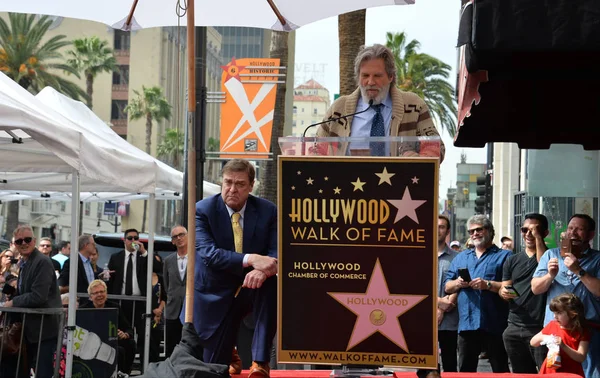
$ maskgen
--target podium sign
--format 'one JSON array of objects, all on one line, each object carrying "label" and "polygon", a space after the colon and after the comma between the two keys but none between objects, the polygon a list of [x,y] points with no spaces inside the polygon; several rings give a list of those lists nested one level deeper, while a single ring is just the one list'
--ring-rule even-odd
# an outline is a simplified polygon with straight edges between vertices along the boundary
[{"label": "podium sign", "polygon": [[437,281],[437,249],[438,158],[318,157],[279,156],[279,265],[278,360],[283,363],[352,364],[437,368],[437,323],[436,319]]}]

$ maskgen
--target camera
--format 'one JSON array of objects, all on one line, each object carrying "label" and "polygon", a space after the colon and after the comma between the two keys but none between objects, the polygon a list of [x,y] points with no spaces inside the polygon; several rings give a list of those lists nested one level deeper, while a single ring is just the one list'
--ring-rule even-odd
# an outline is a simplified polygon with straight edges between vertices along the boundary
[{"label": "camera", "polygon": [[11,266],[12,265],[18,264],[19,260],[13,257],[13,258],[10,259]]}]

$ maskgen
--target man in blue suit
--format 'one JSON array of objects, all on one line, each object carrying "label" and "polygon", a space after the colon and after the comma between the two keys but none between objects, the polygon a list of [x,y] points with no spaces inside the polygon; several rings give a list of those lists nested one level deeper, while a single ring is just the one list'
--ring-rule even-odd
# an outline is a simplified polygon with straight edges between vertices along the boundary
[{"label": "man in blue suit", "polygon": [[253,362],[248,377],[270,377],[269,363],[273,338],[276,332],[277,268],[277,221],[275,205],[269,201],[250,195],[254,185],[255,173],[254,167],[245,160],[236,159],[228,162],[222,169],[222,193],[198,202],[196,206],[196,247],[197,259],[195,268],[194,301],[194,326],[204,343],[204,362],[230,365],[240,322],[252,310],[256,321],[252,349]]}]

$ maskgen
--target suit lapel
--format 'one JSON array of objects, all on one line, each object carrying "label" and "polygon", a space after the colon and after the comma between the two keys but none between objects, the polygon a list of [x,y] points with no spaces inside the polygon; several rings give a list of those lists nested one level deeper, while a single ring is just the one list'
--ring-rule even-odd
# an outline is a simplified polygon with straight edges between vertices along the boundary
[{"label": "suit lapel", "polygon": [[246,204],[246,208],[244,214],[243,239],[243,251],[250,252],[250,245],[257,221],[257,213],[256,209],[254,205],[254,198],[249,196]]}]

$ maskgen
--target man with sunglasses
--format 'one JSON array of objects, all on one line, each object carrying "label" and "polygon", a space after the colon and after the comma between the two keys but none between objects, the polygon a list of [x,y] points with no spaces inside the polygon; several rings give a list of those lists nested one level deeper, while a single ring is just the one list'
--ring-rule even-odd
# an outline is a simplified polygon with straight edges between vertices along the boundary
[{"label": "man with sunglasses", "polygon": [[52,243],[52,239],[48,237],[42,237],[40,240],[38,247],[39,251],[46,256],[50,258],[54,268],[55,272],[56,275],[59,276],[61,269],[60,263],[57,261],[51,258],[52,249],[53,245]]},{"label": "man with sunglasses", "polygon": [[[55,273],[50,259],[42,254],[35,246],[36,240],[30,225],[20,225],[13,233],[15,244],[21,255],[22,262],[17,283],[17,293],[12,300],[6,302],[4,307],[41,308],[61,308],[62,306]],[[53,355],[56,349],[58,333],[59,315],[43,315],[43,329],[41,329],[42,315],[28,315],[24,334],[26,350],[28,356],[27,360],[31,369],[37,365],[36,377],[45,378],[53,376]]]},{"label": "man with sunglasses", "polygon": [[187,251],[188,241],[186,228],[180,225],[176,225],[171,230],[171,235],[172,243],[177,247],[177,253],[171,254],[164,259],[163,270],[163,275],[165,287],[167,295],[167,303],[165,309],[166,328],[167,328],[165,344],[166,348],[166,357],[170,357],[174,347],[178,344],[181,339],[182,333],[182,324],[179,318],[185,297],[187,262]]},{"label": "man with sunglasses", "polygon": [[[139,232],[135,229],[127,229],[124,233],[124,241],[125,249],[112,255],[109,260],[108,268],[111,273],[108,285],[108,290],[109,294],[135,296],[146,296],[147,290],[147,252],[144,245],[139,239]],[[124,314],[134,327],[138,337],[137,341],[138,353],[143,356],[145,340],[145,320],[142,315],[145,313],[146,306],[144,301],[140,301],[122,300],[121,307]],[[154,271],[160,271],[158,265],[155,260],[154,267]]]},{"label": "man with sunglasses", "polygon": [[544,239],[548,234],[548,220],[544,215],[536,213],[526,214],[521,230],[521,234],[525,245],[525,250],[508,257],[503,267],[502,286],[499,291],[499,295],[509,303],[508,325],[503,334],[504,343],[511,365],[513,373],[530,374],[537,374],[544,360],[547,351],[545,347],[534,348],[530,346],[530,339],[542,330],[546,296],[534,294],[531,289],[531,280],[541,258],[547,249]]},{"label": "man with sunglasses", "polygon": [[553,248],[546,251],[541,258],[535,272],[531,283],[532,291],[538,295],[547,293],[545,311],[544,326],[554,319],[554,315],[549,306],[549,302],[558,295],[564,293],[573,293],[584,303],[586,323],[591,333],[591,338],[586,359],[582,364],[586,378],[600,378],[600,361],[598,357],[600,353],[600,251],[593,249],[590,244],[596,233],[596,221],[587,214],[573,214],[570,219],[567,228],[565,238],[570,241],[572,248],[580,250],[579,257],[570,252],[562,253],[560,248]]},{"label": "man with sunglasses", "polygon": [[513,252],[500,249],[493,242],[495,234],[494,228],[490,220],[485,215],[474,215],[467,222],[468,231],[475,248],[463,251],[454,258],[446,274],[445,281],[445,290],[447,294],[458,293],[457,307],[459,312],[458,340],[459,358],[459,372],[477,372],[480,351],[486,350],[494,373],[510,372],[508,365],[508,358],[503,344],[502,334],[507,325],[508,309],[507,303],[497,295],[502,283],[502,272],[503,264]]}]

